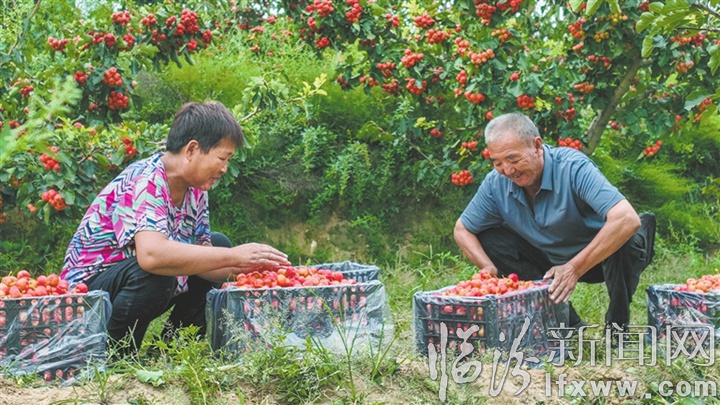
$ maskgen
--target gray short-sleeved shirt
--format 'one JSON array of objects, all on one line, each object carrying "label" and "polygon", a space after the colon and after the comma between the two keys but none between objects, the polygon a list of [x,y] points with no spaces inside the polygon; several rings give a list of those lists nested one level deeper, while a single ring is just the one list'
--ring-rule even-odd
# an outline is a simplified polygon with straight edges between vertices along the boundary
[{"label": "gray short-sleeved shirt", "polygon": [[534,213],[530,207],[522,189],[506,177],[494,170],[485,177],[476,194],[465,209],[460,218],[466,229],[475,234],[492,227],[504,226],[510,229],[547,254],[551,262],[556,265],[566,263],[590,242],[605,223],[608,211],[625,197],[604,176],[590,159],[580,152],[570,148],[543,145],[544,153],[544,165],[540,190],[535,198]]}]

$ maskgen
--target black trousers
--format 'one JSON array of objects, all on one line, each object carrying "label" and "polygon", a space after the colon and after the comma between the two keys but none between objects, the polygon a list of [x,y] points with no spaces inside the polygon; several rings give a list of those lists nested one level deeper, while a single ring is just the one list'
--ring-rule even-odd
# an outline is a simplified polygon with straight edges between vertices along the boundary
[{"label": "black trousers", "polygon": [[[174,297],[177,282],[175,276],[164,276],[152,274],[142,269],[138,263],[137,258],[131,258],[120,262],[89,279],[87,283],[89,290],[103,290],[109,292],[112,310],[107,329],[111,342],[120,343],[117,350],[124,354],[134,353],[139,348],[150,323],[171,308],[173,308],[162,336],[170,335],[175,330],[183,326],[195,325],[200,328],[199,334],[206,334],[205,312],[206,294],[210,289],[220,285],[195,276],[188,277],[188,291]],[[230,240],[222,233],[211,233],[211,242],[213,246],[232,247]],[[123,344],[130,337],[129,346]]]},{"label": "black trousers", "polygon": [[[606,283],[610,302],[605,318],[606,323],[628,324],[630,319],[629,305],[637,287],[641,273],[650,263],[654,255],[655,214],[641,214],[642,225],[634,235],[616,252],[583,275],[579,281],[589,283]],[[477,236],[486,253],[496,266],[500,276],[506,276],[511,273],[516,273],[521,280],[539,280],[553,265],[544,252],[532,245],[515,232],[503,227],[496,227],[481,232]],[[580,320],[571,305],[570,321],[571,325]]]}]

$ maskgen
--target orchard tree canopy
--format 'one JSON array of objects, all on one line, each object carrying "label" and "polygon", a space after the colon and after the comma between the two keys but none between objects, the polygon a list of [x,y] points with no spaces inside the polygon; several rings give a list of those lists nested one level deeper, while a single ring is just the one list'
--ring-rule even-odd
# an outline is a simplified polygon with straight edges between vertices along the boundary
[{"label": "orchard tree canopy", "polygon": [[[608,132],[622,134],[640,158],[652,159],[666,137],[716,112],[717,31],[713,25],[717,12],[700,2],[595,1],[566,3],[526,0],[429,1],[349,0],[188,1],[184,2],[121,2],[117,8],[101,5],[84,19],[63,1],[41,1],[9,32],[20,32],[19,39],[0,41],[0,139],[31,137],[42,128],[55,128],[61,136],[30,151],[18,147],[12,164],[4,162],[0,178],[18,206],[35,201],[49,188],[64,188],[70,205],[86,206],[98,175],[157,148],[165,130],[162,126],[125,120],[143,101],[134,93],[135,79],[141,71],[161,71],[169,64],[191,64],[196,53],[222,52],[226,39],[239,37],[258,61],[272,59],[278,42],[294,42],[324,58],[339,60],[331,83],[348,91],[359,86],[374,97],[395,99],[396,112],[386,119],[369,122],[356,139],[369,144],[405,143],[441,177],[463,187],[489,168],[482,152],[482,129],[492,117],[521,109],[535,120],[547,141],[573,147],[591,155]],[[25,125],[38,107],[53,94],[57,78],[70,78],[83,94],[61,118],[52,117],[44,124]],[[247,105],[233,106],[239,117],[251,119],[258,110],[276,108],[279,103],[296,99],[259,77]],[[37,161],[40,153],[52,159],[50,163]]]}]

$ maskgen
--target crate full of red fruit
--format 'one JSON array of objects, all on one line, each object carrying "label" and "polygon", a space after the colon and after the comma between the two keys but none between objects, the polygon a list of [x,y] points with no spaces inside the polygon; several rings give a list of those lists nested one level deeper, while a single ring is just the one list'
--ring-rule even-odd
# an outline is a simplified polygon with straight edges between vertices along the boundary
[{"label": "crate full of red fruit", "polygon": [[648,325],[655,328],[658,338],[665,338],[668,328],[698,325],[705,325],[713,331],[716,341],[720,334],[720,273],[710,275],[704,275],[699,278],[688,278],[685,284],[664,284],[652,285],[646,289],[648,318]]},{"label": "crate full of red fruit", "polygon": [[340,351],[352,346],[358,348],[369,345],[375,348],[388,344],[392,339],[394,333],[385,286],[378,280],[362,283],[344,277],[342,272],[310,266],[283,267],[277,271],[264,271],[238,275],[236,281],[210,291],[207,296],[206,316],[210,341],[213,349],[239,354],[265,345],[269,346],[277,343],[302,349],[308,342],[308,338],[332,351]]},{"label": "crate full of red fruit", "polygon": [[378,279],[380,271],[378,266],[371,264],[364,264],[348,261],[341,262],[316,264],[309,266],[319,269],[325,269],[342,273],[345,279],[351,279],[360,282],[367,282]]},{"label": "crate full of red fruit", "polygon": [[[475,354],[493,348],[498,348],[508,352],[516,338],[520,339],[519,349],[537,356],[549,353],[556,343],[550,337],[549,333],[552,328],[558,328],[568,324],[568,308],[566,303],[555,304],[548,296],[549,281],[520,281],[514,273],[505,278],[496,278],[484,270],[472,276],[471,280],[464,280],[453,286],[446,287],[436,291],[416,292],[413,297],[413,320],[416,345],[419,352],[427,355],[432,348],[437,354],[445,350],[455,353],[460,353],[460,345],[464,343],[472,344]],[[526,319],[530,323],[525,326]]]},{"label": "crate full of red fruit", "polygon": [[99,291],[88,292],[85,284],[78,284],[72,288],[56,274],[44,275],[33,278],[25,269],[14,275],[4,276],[0,282],[0,368],[6,373],[18,376],[22,375],[37,374],[47,381],[56,380],[72,382],[93,363],[92,369],[104,369],[106,339],[106,320],[109,316],[110,304],[106,293]]}]

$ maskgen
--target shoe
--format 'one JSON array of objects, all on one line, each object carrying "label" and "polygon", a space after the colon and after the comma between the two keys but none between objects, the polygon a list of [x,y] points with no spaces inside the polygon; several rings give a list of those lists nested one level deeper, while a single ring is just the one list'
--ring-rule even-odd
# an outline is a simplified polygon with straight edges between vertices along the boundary
[{"label": "shoe", "polygon": [[647,266],[652,262],[655,253],[654,248],[655,237],[656,227],[656,218],[654,213],[644,213],[640,214],[641,224],[641,231],[645,238],[646,244],[645,249],[646,255],[646,259],[645,266]]},{"label": "shoe", "polygon": [[[606,339],[609,333],[611,337],[611,348],[614,349],[618,348],[619,344],[619,339],[621,335],[627,336],[629,329],[628,325],[624,323],[620,324],[613,322],[606,322],[605,327],[605,333]],[[624,337],[623,342],[628,341]]]}]

